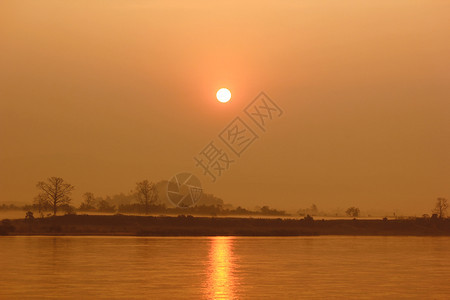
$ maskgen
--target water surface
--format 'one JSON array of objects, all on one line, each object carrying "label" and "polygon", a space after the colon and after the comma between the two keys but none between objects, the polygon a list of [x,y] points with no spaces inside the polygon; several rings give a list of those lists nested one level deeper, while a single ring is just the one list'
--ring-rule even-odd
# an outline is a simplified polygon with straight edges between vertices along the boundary
[{"label": "water surface", "polygon": [[172,299],[181,298],[204,299],[240,299],[269,297],[281,299],[306,298],[378,298],[382,297],[399,298],[450,298],[450,261],[448,255],[450,248],[450,238],[444,237],[239,237],[182,237],[178,238],[144,237],[36,237],[0,237],[0,298],[102,298],[153,298]]}]

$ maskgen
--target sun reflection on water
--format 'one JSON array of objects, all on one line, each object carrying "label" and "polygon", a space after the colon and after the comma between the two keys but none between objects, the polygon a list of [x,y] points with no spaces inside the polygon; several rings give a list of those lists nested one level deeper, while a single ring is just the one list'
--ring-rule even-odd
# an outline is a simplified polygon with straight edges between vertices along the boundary
[{"label": "sun reflection on water", "polygon": [[235,264],[234,262],[235,258],[233,252],[233,237],[212,237],[209,255],[209,265],[207,277],[207,288],[206,295],[208,299],[234,299],[235,295],[236,279],[234,275],[235,273]]}]

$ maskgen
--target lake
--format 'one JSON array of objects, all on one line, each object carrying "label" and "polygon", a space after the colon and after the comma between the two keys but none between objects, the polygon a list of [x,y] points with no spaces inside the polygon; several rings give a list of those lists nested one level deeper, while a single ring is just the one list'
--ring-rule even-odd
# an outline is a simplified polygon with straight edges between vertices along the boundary
[{"label": "lake", "polygon": [[306,298],[415,298],[442,299],[450,297],[450,237],[359,237],[337,236],[303,237],[83,237],[0,236],[0,299],[29,298],[81,298],[212,299],[249,299],[272,298],[283,299]]}]

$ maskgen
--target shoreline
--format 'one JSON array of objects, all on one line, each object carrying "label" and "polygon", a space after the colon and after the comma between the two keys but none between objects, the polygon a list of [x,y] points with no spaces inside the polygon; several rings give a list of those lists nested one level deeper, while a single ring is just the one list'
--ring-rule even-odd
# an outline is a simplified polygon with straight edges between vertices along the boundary
[{"label": "shoreline", "polygon": [[18,219],[3,221],[0,225],[0,235],[5,236],[124,236],[186,237],[217,236],[251,236],[258,237],[281,236],[363,236],[450,236],[450,219],[415,218],[398,220],[377,219],[350,219],[317,220],[309,219],[254,218],[219,217],[197,217],[181,215],[176,217],[168,216],[103,215],[66,215],[57,217],[37,218],[32,220]]}]

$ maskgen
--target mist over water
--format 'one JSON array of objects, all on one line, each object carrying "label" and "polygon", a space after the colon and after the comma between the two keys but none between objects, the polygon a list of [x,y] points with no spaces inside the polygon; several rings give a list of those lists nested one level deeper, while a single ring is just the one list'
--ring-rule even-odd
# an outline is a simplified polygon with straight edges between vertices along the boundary
[{"label": "mist over water", "polygon": [[202,299],[257,298],[265,297],[278,298],[369,298],[390,297],[445,298],[449,293],[450,262],[448,258],[450,239],[446,237],[279,237],[197,237],[163,238],[157,237],[23,237],[18,236],[0,238],[0,256],[10,258],[0,260],[0,298],[119,298],[179,298]]}]

